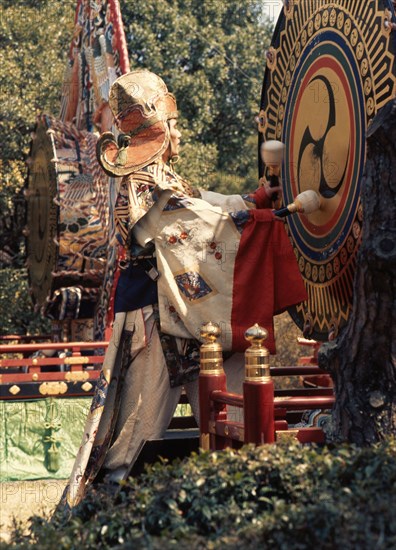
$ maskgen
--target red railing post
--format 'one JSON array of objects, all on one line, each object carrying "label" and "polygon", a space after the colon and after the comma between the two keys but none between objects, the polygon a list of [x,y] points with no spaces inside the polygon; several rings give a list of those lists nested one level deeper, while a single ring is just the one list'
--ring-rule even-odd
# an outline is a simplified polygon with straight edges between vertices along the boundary
[{"label": "red railing post", "polygon": [[252,443],[259,445],[266,443],[273,443],[275,439],[274,408],[274,386],[270,375],[269,358],[269,351],[263,345],[264,340],[268,337],[268,332],[263,328],[256,324],[245,332],[245,338],[252,344],[245,352],[245,380],[243,385],[244,407],[244,439],[245,443]]},{"label": "red railing post", "polygon": [[200,410],[200,445],[203,450],[208,450],[215,446],[214,436],[210,437],[209,421],[215,421],[227,410],[225,405],[217,406],[211,400],[211,395],[213,391],[226,391],[226,376],[223,369],[222,349],[221,345],[217,340],[221,333],[220,327],[217,324],[209,322],[201,327],[201,336],[204,340],[204,344],[201,345],[200,352],[199,398]]}]

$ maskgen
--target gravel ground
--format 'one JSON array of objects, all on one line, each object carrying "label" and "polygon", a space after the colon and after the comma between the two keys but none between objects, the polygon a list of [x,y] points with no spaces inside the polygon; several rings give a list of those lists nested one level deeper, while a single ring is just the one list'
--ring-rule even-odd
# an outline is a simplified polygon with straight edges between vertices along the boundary
[{"label": "gravel ground", "polygon": [[49,516],[56,506],[64,490],[67,480],[52,480],[27,481],[15,482],[6,482],[0,483],[0,540],[8,541],[11,532],[14,520],[28,526],[28,520],[32,515]]}]

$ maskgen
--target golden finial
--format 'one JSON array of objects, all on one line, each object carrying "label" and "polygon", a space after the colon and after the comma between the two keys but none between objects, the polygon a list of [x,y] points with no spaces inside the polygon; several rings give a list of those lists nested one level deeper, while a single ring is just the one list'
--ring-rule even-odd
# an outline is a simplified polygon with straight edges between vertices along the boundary
[{"label": "golden finial", "polygon": [[218,339],[221,335],[221,330],[218,324],[211,322],[209,322],[201,326],[200,334],[201,338],[205,342],[201,345],[200,352],[200,361],[201,371],[202,371],[208,374],[218,374],[223,372],[222,345],[218,341]]},{"label": "golden finial", "polygon": [[268,331],[257,324],[257,323],[245,331],[245,338],[251,345],[245,352],[245,380],[254,380],[261,381],[265,378],[270,378],[269,361],[269,350],[262,344],[268,336]]}]

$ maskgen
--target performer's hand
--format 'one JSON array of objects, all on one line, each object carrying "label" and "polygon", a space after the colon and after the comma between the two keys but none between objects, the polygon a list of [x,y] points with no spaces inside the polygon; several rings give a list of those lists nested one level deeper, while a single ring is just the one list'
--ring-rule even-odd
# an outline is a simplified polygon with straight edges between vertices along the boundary
[{"label": "performer's hand", "polygon": [[276,199],[277,201],[281,198],[282,194],[282,190],[281,186],[270,187],[269,182],[266,186],[265,184],[265,191],[269,199],[272,200],[274,195],[277,194]]},{"label": "performer's hand", "polygon": [[282,197],[282,187],[280,186],[270,187],[270,184],[264,176],[262,179],[261,177],[259,181],[264,189],[266,194],[269,199],[272,200],[273,195],[277,193],[277,200],[281,199]]},{"label": "performer's hand", "polygon": [[273,199],[272,197],[276,194],[276,202],[280,204],[282,201],[282,187],[279,185],[272,187],[271,188],[270,183],[265,177],[261,177],[259,181],[260,185],[265,188],[264,189],[265,193],[270,201],[274,200]]},{"label": "performer's hand", "polygon": [[[270,187],[270,183],[266,180],[265,176],[259,179],[259,186],[257,190],[252,194],[253,201],[258,209],[275,208],[279,208],[282,201],[278,199],[282,196],[282,190],[280,186]],[[278,198],[274,203],[272,197],[274,193],[278,193]]]}]

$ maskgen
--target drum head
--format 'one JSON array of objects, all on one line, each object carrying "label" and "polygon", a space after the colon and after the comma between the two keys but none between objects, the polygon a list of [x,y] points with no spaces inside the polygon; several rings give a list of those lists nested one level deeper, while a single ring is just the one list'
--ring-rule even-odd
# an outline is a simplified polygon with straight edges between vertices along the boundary
[{"label": "drum head", "polygon": [[42,306],[50,294],[52,283],[52,272],[56,263],[58,251],[56,244],[57,234],[58,207],[54,201],[57,193],[55,164],[53,161],[55,153],[50,137],[47,133],[48,127],[43,123],[37,123],[31,147],[27,194],[27,226],[28,230],[27,243],[28,270],[30,287],[33,300],[38,306]]},{"label": "drum head", "polygon": [[27,247],[29,282],[34,303],[41,308],[43,314],[53,319],[88,317],[92,316],[103,281],[108,251],[108,229],[107,178],[96,162],[95,153],[96,138],[93,134],[78,131],[72,125],[44,115],[38,119],[32,144],[27,189],[27,226],[28,230]]},{"label": "drum head", "polygon": [[[391,30],[395,17],[391,0],[366,0],[362,2],[289,0],[279,19],[268,54],[261,101],[259,141],[274,139],[283,141],[286,146],[282,172],[284,204],[291,203],[296,195],[307,189],[314,189],[321,196],[321,209],[313,214],[288,216],[286,223],[301,273],[308,291],[308,301],[290,310],[291,316],[308,337],[324,341],[335,335],[347,322],[352,307],[353,285],[357,252],[361,241],[363,212],[360,200],[360,188],[365,160],[365,133],[379,109],[396,95],[396,32]],[[260,160],[260,176],[266,170]]]}]

